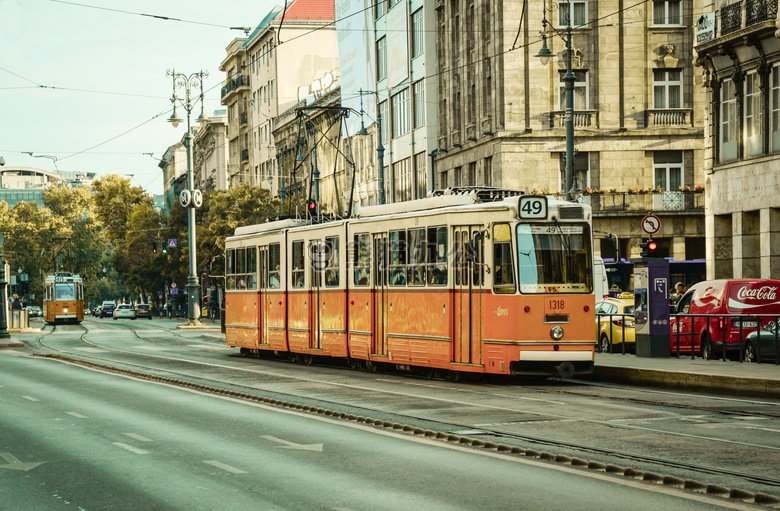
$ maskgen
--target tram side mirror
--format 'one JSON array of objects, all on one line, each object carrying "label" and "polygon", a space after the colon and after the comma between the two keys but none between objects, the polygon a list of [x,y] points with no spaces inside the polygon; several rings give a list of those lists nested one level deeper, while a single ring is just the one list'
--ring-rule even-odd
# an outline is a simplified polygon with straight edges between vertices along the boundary
[{"label": "tram side mirror", "polygon": [[764,330],[768,331],[773,332],[775,328],[775,322],[771,321],[764,326]]}]

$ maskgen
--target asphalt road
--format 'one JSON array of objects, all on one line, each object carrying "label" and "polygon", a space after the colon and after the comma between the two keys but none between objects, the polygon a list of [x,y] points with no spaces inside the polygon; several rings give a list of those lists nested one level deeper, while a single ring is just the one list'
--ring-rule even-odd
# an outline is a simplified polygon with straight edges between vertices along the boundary
[{"label": "asphalt road", "polygon": [[[778,494],[776,485],[751,479],[774,475],[778,461],[777,402],[751,401],[559,381],[525,382],[490,379],[465,384],[386,373],[358,372],[335,366],[304,366],[277,360],[248,359],[199,332],[173,332],[170,320],[117,321],[89,319],[84,324],[23,336],[27,348],[0,352],[0,410],[14,410],[0,415],[0,510],[5,500],[31,506],[12,509],[49,509],[51,498],[87,509],[356,509],[560,509],[564,506],[609,509],[641,497],[642,508],[745,504],[571,466],[460,446],[357,424],[117,376],[30,355],[54,353],[142,373],[185,380],[422,427],[554,452],[752,491]],[[17,463],[46,461],[26,472],[13,469]],[[655,459],[686,463],[682,468],[665,465]],[[702,472],[690,467],[717,467],[722,471]],[[4,484],[9,474],[21,481]],[[32,493],[42,501],[24,500]]]}]

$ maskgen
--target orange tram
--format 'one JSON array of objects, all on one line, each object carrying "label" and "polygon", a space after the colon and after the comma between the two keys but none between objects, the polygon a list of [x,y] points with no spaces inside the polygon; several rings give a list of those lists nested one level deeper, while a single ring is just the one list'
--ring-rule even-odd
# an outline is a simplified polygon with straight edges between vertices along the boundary
[{"label": "orange tram", "polygon": [[53,275],[49,275],[44,279],[43,290],[43,317],[46,322],[52,324],[60,322],[67,323],[79,323],[83,321],[84,315],[84,288],[83,279],[77,274],[75,275],[69,272],[57,272]]},{"label": "orange tram", "polygon": [[237,347],[247,356],[274,352],[308,364],[316,357],[337,357],[347,360],[352,367],[374,368],[387,363],[404,370],[436,371],[456,379],[466,373],[553,375],[565,377],[592,372],[595,348],[591,209],[588,205],[560,201],[548,196],[504,194],[495,189],[478,192],[445,194],[409,202],[364,207],[352,218],[319,223],[291,219],[238,228],[226,241],[226,337],[228,346]]}]

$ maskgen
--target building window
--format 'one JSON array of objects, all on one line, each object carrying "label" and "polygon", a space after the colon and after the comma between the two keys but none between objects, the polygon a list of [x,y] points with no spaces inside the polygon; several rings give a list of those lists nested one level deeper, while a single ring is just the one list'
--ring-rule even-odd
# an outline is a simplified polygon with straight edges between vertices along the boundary
[{"label": "building window", "polygon": [[381,118],[380,122],[381,134],[381,143],[384,144],[389,141],[388,120],[388,101],[382,101],[379,105],[379,110]]},{"label": "building window", "polygon": [[426,116],[425,107],[425,84],[423,80],[413,83],[414,111],[414,128],[422,127],[425,123]]},{"label": "building window", "polygon": [[570,23],[572,27],[583,26],[587,24],[587,2],[583,1],[572,0],[570,1],[559,2],[558,6],[559,16],[558,20],[561,27],[568,26]]},{"label": "building window", "polygon": [[654,187],[660,187],[665,191],[678,191],[683,184],[683,156],[682,151],[658,151],[654,153]]},{"label": "building window", "polygon": [[737,158],[737,106],[734,83],[731,79],[721,82],[720,101],[720,161],[729,161]]},{"label": "building window", "polygon": [[771,115],[771,135],[772,151],[775,152],[780,151],[780,65],[775,65],[772,69],[770,76],[771,76],[771,90],[770,99],[771,103],[770,107]]},{"label": "building window", "polygon": [[424,51],[424,36],[423,13],[423,9],[421,8],[412,13],[411,23],[412,27],[412,58],[422,55]]},{"label": "building window", "polygon": [[[590,186],[590,160],[588,152],[575,152],[573,167],[573,177],[572,186],[582,192]],[[565,176],[566,168],[566,157],[565,153],[560,153],[560,190],[566,193],[566,180]]]},{"label": "building window", "polygon": [[378,19],[385,15],[387,11],[387,0],[378,0],[375,5],[376,7],[376,19]]},{"label": "building window", "polygon": [[745,151],[745,156],[757,156],[763,154],[763,131],[762,127],[763,115],[763,105],[759,83],[759,75],[754,71],[746,74],[744,84],[744,119]]},{"label": "building window", "polygon": [[392,128],[392,137],[396,138],[410,131],[409,90],[406,88],[391,97],[393,119]]},{"label": "building window", "polygon": [[653,5],[653,25],[682,25],[681,8],[681,0],[654,0]]},{"label": "building window", "polygon": [[682,70],[667,70],[661,69],[659,70],[654,70],[654,108],[659,109],[663,109],[682,108]]},{"label": "building window", "polygon": [[420,152],[414,155],[414,170],[416,177],[416,198],[424,198],[427,194],[427,179],[426,156],[426,152]]},{"label": "building window", "polygon": [[397,202],[404,201],[412,200],[412,189],[410,159],[407,158],[393,164],[393,174],[396,182],[395,193],[395,199]]},{"label": "building window", "polygon": [[[573,109],[576,111],[588,110],[588,71],[574,71],[575,79],[574,84],[574,102]],[[565,110],[565,83],[563,80],[566,71],[560,71],[559,78],[559,91],[561,110]]]},{"label": "building window", "polygon": [[386,38],[382,37],[376,42],[377,76],[377,80],[380,81],[385,79],[387,75],[387,71]]}]

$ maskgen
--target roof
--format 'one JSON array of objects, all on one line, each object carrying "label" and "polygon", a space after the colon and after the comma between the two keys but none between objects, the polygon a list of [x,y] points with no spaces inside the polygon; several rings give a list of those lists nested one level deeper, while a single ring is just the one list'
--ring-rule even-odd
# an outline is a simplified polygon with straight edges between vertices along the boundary
[{"label": "roof", "polygon": [[[332,0],[293,0],[291,4],[288,4],[286,13],[284,13],[284,21],[335,21],[335,2]],[[282,13],[276,18],[281,21]]]}]

